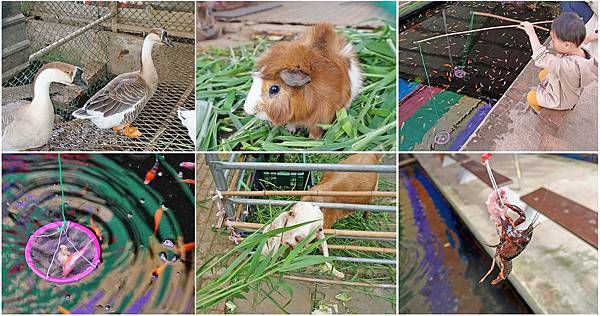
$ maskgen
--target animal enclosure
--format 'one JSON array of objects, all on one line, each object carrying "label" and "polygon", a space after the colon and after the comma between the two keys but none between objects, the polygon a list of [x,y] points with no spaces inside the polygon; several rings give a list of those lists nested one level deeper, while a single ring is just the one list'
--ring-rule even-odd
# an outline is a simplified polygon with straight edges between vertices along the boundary
[{"label": "animal enclosure", "polygon": [[[48,144],[50,150],[64,150],[163,151],[193,150],[194,146],[186,128],[178,117],[177,110],[194,110],[194,7],[192,2],[104,2],[100,1],[64,2],[45,1],[41,2],[24,2],[20,4],[25,21],[28,44],[28,62],[10,69],[3,69],[3,103],[18,100],[31,100],[33,96],[32,82],[38,70],[48,62],[60,61],[78,66],[83,70],[83,78],[89,85],[84,89],[54,84],[50,90],[51,99],[57,116],[51,138]],[[89,121],[73,120],[72,112],[84,105],[86,101],[117,75],[139,69],[140,59],[139,52],[144,36],[153,28],[164,28],[170,35],[175,48],[155,47],[152,55],[159,79],[158,89],[133,124],[144,134],[138,138],[128,138],[107,130],[98,129]]]},{"label": "animal enclosure", "polygon": [[206,154],[205,156],[216,185],[216,197],[223,206],[225,214],[217,223],[216,228],[227,227],[232,235],[242,239],[249,233],[259,230],[281,212],[297,202],[300,197],[309,195],[318,196],[330,196],[359,195],[377,197],[369,204],[313,203],[318,206],[335,209],[346,209],[358,212],[368,211],[373,218],[385,217],[392,218],[390,225],[381,225],[375,228],[368,225],[353,225],[354,221],[367,222],[356,217],[340,220],[330,229],[325,229],[325,236],[331,238],[328,244],[331,254],[336,260],[351,264],[384,265],[395,267],[396,263],[395,257],[396,249],[395,217],[396,211],[394,185],[390,191],[365,191],[355,192],[307,191],[312,185],[317,174],[323,171],[374,172],[381,175],[395,174],[396,169],[395,165],[389,164],[366,165],[326,163],[309,163],[299,155],[293,155],[297,162],[270,162],[266,160],[254,162],[240,160],[240,155],[232,154],[227,161],[222,161],[217,154]]}]

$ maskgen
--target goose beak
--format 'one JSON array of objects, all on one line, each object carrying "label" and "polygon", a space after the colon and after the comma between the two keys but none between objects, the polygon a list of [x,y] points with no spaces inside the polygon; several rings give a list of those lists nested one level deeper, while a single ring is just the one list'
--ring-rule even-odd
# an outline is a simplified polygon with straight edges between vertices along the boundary
[{"label": "goose beak", "polygon": [[83,71],[79,68],[77,68],[73,77],[72,83],[75,85],[80,86],[84,88],[87,88],[88,86],[84,79],[83,81],[82,75]]},{"label": "goose beak", "polygon": [[164,32],[161,40],[162,41],[160,42],[168,47],[174,47],[174,45],[171,41],[166,32]]}]

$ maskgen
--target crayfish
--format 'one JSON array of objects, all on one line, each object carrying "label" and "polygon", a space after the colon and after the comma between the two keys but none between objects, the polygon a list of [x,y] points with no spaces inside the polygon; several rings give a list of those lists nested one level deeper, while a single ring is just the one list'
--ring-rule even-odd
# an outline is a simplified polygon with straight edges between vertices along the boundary
[{"label": "crayfish", "polygon": [[[499,202],[498,194],[494,191],[488,200],[488,209],[490,213],[490,218],[497,224],[497,230],[500,240],[497,245],[488,244],[484,242],[487,246],[496,248],[491,267],[489,271],[484,275],[480,281],[481,284],[485,279],[493,270],[495,265],[496,259],[499,261],[500,269],[500,274],[490,283],[494,285],[507,278],[512,269],[512,264],[511,260],[523,252],[531,240],[535,223],[539,216],[539,213],[537,213],[529,226],[525,229],[521,230],[517,229],[518,226],[526,221],[526,217],[525,212],[518,207],[505,202],[504,206],[508,207],[519,215],[518,219],[514,220],[505,212],[502,214],[495,213],[490,209],[500,210],[497,204],[493,206],[489,204]],[[505,197],[503,190],[499,193]]]}]

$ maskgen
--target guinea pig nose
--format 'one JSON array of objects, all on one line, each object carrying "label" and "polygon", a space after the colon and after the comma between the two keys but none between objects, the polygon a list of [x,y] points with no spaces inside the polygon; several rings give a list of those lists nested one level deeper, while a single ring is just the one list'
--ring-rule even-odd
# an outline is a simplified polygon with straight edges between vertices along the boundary
[{"label": "guinea pig nose", "polygon": [[304,240],[304,237],[299,235],[298,235],[294,237],[296,238],[295,239],[297,243],[299,243]]}]

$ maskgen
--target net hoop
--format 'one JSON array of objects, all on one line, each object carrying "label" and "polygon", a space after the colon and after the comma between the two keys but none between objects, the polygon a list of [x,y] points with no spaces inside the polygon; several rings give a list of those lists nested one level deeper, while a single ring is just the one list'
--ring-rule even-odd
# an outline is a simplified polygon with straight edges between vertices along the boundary
[{"label": "net hoop", "polygon": [[101,252],[101,246],[95,234],[91,230],[84,226],[74,222],[67,221],[64,230],[68,232],[68,229],[76,229],[86,234],[90,239],[95,250],[95,255],[91,262],[92,264],[83,271],[72,276],[66,277],[59,277],[47,276],[45,272],[40,270],[35,264],[31,254],[32,253],[33,241],[37,238],[44,238],[43,235],[53,232],[57,232],[59,227],[63,226],[63,221],[55,221],[57,222],[52,222],[41,227],[30,236],[26,245],[25,252],[25,256],[26,262],[30,269],[37,275],[43,279],[49,281],[56,283],[69,283],[78,281],[92,273],[100,262]]}]

